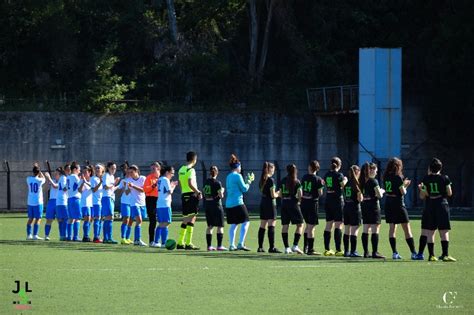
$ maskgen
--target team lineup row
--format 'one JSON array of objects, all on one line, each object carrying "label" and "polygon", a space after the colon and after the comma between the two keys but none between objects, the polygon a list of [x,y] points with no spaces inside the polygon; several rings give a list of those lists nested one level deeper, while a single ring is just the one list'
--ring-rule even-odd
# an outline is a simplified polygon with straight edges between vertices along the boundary
[{"label": "team lineup row", "polygon": [[[256,177],[252,172],[242,177],[240,160],[232,154],[229,164],[231,171],[226,179],[226,190],[217,178],[219,171],[215,165],[210,168],[210,177],[206,179],[201,192],[198,188],[194,166],[197,162],[197,154],[191,151],[186,154],[186,163],[178,171],[178,181],[172,181],[176,171],[170,166],[162,166],[158,161],[151,164],[151,172],[146,177],[141,175],[137,165],[122,164],[124,178],[116,177],[117,165],[113,162],[92,166],[87,164],[82,170],[78,163],[74,162],[43,174],[38,164],[33,165],[33,176],[27,177],[28,191],[28,208],[27,239],[44,239],[38,236],[40,223],[43,216],[43,185],[48,181],[50,188],[50,196],[46,209],[45,240],[49,240],[53,219],[58,221],[60,241],[79,241],[80,223],[83,219],[83,242],[107,243],[114,244],[119,243],[112,238],[115,194],[121,192],[121,244],[148,245],[140,238],[143,219],[149,217],[149,246],[173,248],[191,250],[200,249],[192,243],[195,221],[203,198],[207,224],[206,237],[208,250],[230,251],[239,250],[249,251],[245,241],[250,222],[248,211],[242,198]],[[293,164],[287,165],[287,176],[276,183],[273,177],[275,166],[265,161],[258,185],[261,193],[260,214],[260,226],[258,232],[258,252],[265,252],[264,245],[265,234],[268,235],[269,253],[282,253],[275,247],[275,230],[277,215],[277,198],[281,198],[281,218],[284,253],[322,255],[314,249],[315,227],[318,223],[319,197],[326,193],[326,224],[323,235],[325,256],[332,256],[385,258],[378,250],[381,217],[380,200],[385,196],[385,213],[393,259],[401,259],[396,247],[396,235],[397,225],[401,225],[413,260],[424,260],[424,248],[428,246],[430,262],[438,260],[434,253],[435,230],[439,230],[442,250],[441,261],[457,261],[448,254],[450,221],[447,197],[452,195],[451,182],[447,176],[441,174],[442,164],[439,159],[433,158],[426,175],[418,186],[420,198],[426,199],[422,217],[422,231],[417,252],[415,246],[403,195],[412,181],[403,177],[403,162],[397,158],[390,159],[383,175],[383,189],[377,180],[377,165],[370,163],[350,166],[347,177],[340,172],[342,162],[337,156],[331,160],[330,170],[322,178],[317,175],[320,168],[318,161],[310,161],[307,172],[299,181],[297,167]],[[183,218],[176,243],[168,238],[168,227],[172,221],[171,201],[174,190],[179,185],[181,189],[182,212]],[[362,242],[364,254],[360,255],[357,250],[357,239],[361,223],[363,223]],[[223,247],[224,220],[229,224],[229,248]],[[289,224],[295,225],[293,244],[289,244]],[[217,247],[212,246],[213,228],[217,229]],[[334,237],[335,251],[330,249],[331,233]],[[133,243],[130,238],[133,222],[135,222]],[[236,246],[236,232],[240,224],[239,240]],[[303,249],[298,246],[302,235],[304,240]],[[93,240],[89,238],[91,224],[93,228]],[[373,249],[369,253],[369,235]],[[225,208],[222,201],[225,195]]]}]

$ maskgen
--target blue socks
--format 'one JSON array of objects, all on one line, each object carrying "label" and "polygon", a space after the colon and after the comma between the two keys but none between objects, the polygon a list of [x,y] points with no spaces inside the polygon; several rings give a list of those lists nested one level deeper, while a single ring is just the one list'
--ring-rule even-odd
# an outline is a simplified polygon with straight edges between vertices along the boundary
[{"label": "blue socks", "polygon": [[139,241],[141,238],[141,226],[135,226],[135,232],[134,230],[135,236],[135,241]]},{"label": "blue socks", "polygon": [[131,233],[131,231],[132,227],[127,225],[127,229],[125,235],[125,239],[128,239],[126,240],[130,239]]},{"label": "blue socks", "polygon": [[155,232],[154,243],[158,243],[160,239],[161,235],[161,229],[162,229],[159,225],[157,228],[156,226]]},{"label": "blue socks", "polygon": [[68,240],[72,240],[72,238],[73,224],[71,223],[67,223],[66,228],[67,226],[66,231],[66,237]]},{"label": "blue socks", "polygon": [[99,238],[100,234],[100,223],[99,219],[94,219],[93,226],[94,239],[95,239]]},{"label": "blue socks", "polygon": [[66,235],[66,223],[63,219],[63,221],[58,222],[59,234],[61,239],[64,239]]},{"label": "blue socks", "polygon": [[39,229],[39,224],[34,224],[33,227],[33,235],[36,236],[38,235]]},{"label": "blue socks", "polygon": [[108,221],[103,221],[103,240],[105,241],[109,240],[109,234],[108,230],[109,226],[108,225]]},{"label": "blue socks", "polygon": [[74,240],[78,240],[79,234],[80,225],[80,221],[75,221],[73,224],[73,238]]},{"label": "blue socks", "polygon": [[103,225],[103,223],[105,221],[100,220],[98,221],[99,223],[98,233],[99,237],[102,231]]},{"label": "blue socks", "polygon": [[51,228],[51,225],[46,224],[45,227],[45,235],[46,237],[49,236]]},{"label": "blue socks", "polygon": [[126,223],[122,223],[121,228],[121,238],[124,239],[126,234],[127,229],[127,225]]},{"label": "blue socks", "polygon": [[161,230],[161,240],[163,245],[165,245],[166,242],[168,237],[168,227],[162,227]]},{"label": "blue socks", "polygon": [[32,226],[28,224],[27,223],[26,228],[27,236],[31,235],[32,233]]},{"label": "blue socks", "polygon": [[107,220],[103,222],[104,228],[103,226],[104,234],[104,240],[112,240],[113,230],[113,225],[112,220]]},{"label": "blue socks", "polygon": [[83,224],[83,237],[88,238],[89,238],[90,225],[90,221],[84,221]]}]

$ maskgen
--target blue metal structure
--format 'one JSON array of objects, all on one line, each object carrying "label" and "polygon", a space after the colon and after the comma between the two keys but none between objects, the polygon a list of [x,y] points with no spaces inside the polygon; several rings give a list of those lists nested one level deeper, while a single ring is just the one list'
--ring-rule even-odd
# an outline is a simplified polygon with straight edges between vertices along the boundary
[{"label": "blue metal structure", "polygon": [[394,156],[400,156],[401,146],[401,117],[402,113],[401,94],[401,48],[361,48],[359,51],[359,163],[376,160],[382,161]]}]

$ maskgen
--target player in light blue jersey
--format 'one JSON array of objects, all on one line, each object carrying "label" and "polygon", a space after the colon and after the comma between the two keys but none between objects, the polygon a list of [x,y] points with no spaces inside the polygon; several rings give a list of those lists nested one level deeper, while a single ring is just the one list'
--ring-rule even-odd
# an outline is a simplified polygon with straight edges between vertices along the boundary
[{"label": "player in light blue jersey", "polygon": [[68,199],[68,213],[67,236],[67,241],[79,241],[79,235],[80,221],[82,218],[82,214],[80,206],[80,202],[81,194],[78,190],[80,183],[81,177],[80,173],[81,169],[79,164],[75,161],[71,163],[71,174],[67,177]]},{"label": "player in light blue jersey", "polygon": [[93,201],[93,193],[91,188],[91,184],[90,182],[93,175],[93,168],[88,164],[83,170],[82,174],[82,178],[78,189],[81,194],[81,198],[80,203],[83,220],[83,235],[82,242],[92,242],[89,236],[90,228],[90,223],[92,211]]},{"label": "player in light blue jersey", "polygon": [[54,178],[53,180],[47,172],[45,176],[49,182],[50,188],[50,193],[46,211],[46,215],[45,236],[45,240],[48,241],[50,240],[49,234],[50,236],[51,226],[52,222],[57,218],[56,211],[56,200],[58,192],[60,173],[60,169],[62,172],[62,167],[57,168],[53,174]]},{"label": "player in light blue jersey", "polygon": [[120,177],[115,178],[114,174],[115,175],[117,168],[116,164],[111,161],[107,163],[105,174],[102,177],[103,192],[102,203],[102,216],[104,219],[103,235],[104,235],[103,243],[115,244],[119,243],[113,239],[113,223],[114,213],[115,191],[117,188],[117,186],[120,182]]},{"label": "player in light blue jersey", "polygon": [[124,179],[120,183],[117,190],[121,192],[121,208],[120,208],[122,220],[121,231],[121,244],[126,245],[133,243],[129,241],[131,229],[131,216],[130,191],[128,186],[129,174],[128,170],[129,168],[128,163],[126,163],[120,166],[122,170],[124,175]]},{"label": "player in light blue jersey", "polygon": [[[226,202],[226,206],[227,222],[230,226],[229,233],[230,245],[229,250],[233,251],[238,250],[250,251],[250,249],[245,246],[245,240],[249,225],[249,218],[248,211],[243,200],[243,193],[246,193],[254,179],[254,173],[247,174],[247,179],[245,182],[241,174],[241,164],[237,157],[232,153],[229,164],[232,171],[226,178],[227,197]],[[234,241],[237,227],[240,223],[241,226],[238,246],[236,248]]]},{"label": "player in light blue jersey", "polygon": [[[28,219],[26,228],[27,234],[27,240],[42,240],[42,238],[38,236],[39,227],[43,213],[43,191],[42,187],[45,182],[45,177],[41,171],[38,164],[36,162],[33,166],[33,176],[28,176],[26,181],[28,186],[28,198],[27,202],[28,208]],[[33,232],[32,229],[32,222],[33,224]]]},{"label": "player in light blue jersey", "polygon": [[56,200],[56,215],[58,220],[59,228],[60,241],[65,241],[67,238],[67,227],[68,213],[67,208],[68,200],[67,177],[70,173],[70,165],[66,164],[63,168],[58,169],[60,173],[60,176],[58,182],[58,192]]},{"label": "player in light blue jersey", "polygon": [[135,165],[131,165],[129,169],[128,187],[130,196],[131,216],[136,222],[135,227],[134,236],[134,245],[141,246],[146,246],[147,244],[141,240],[141,226],[143,219],[147,217],[145,198],[144,185],[146,178],[145,176],[141,176],[139,172],[139,168]]},{"label": "player in light blue jersey", "polygon": [[93,236],[94,234],[93,241],[95,243],[102,243],[102,240],[100,238],[102,221],[101,220],[101,211],[102,205],[101,201],[103,192],[102,187],[102,178],[105,167],[101,164],[97,164],[95,167],[95,175],[91,179],[90,183],[91,183],[92,196],[93,202],[92,210],[93,230]]},{"label": "player in light blue jersey", "polygon": [[[175,172],[174,168],[170,166],[165,166],[161,171],[162,176],[158,179],[158,188],[157,213],[157,220],[159,224],[155,231],[155,235],[154,240],[150,246],[153,247],[160,247],[165,245],[168,238],[168,227],[172,220],[172,213],[171,209],[172,195],[175,189],[178,184],[178,181],[171,182],[172,177],[174,176]],[[159,242],[161,237],[161,243]]]}]

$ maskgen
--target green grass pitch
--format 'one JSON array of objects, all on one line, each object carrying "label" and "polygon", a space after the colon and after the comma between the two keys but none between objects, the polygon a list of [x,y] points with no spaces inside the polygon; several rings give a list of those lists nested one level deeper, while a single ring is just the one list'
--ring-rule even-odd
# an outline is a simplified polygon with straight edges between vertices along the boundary
[{"label": "green grass pitch", "polygon": [[[231,253],[198,251],[192,252],[138,247],[132,246],[57,242],[57,223],[53,225],[51,242],[25,240],[25,218],[20,215],[0,215],[0,271],[1,287],[0,314],[18,313],[12,301],[19,300],[18,295],[10,292],[16,288],[15,280],[27,281],[32,292],[27,294],[31,308],[28,312],[46,314],[95,313],[255,313],[433,313],[449,311],[474,314],[473,235],[474,223],[469,221],[453,221],[451,235],[450,254],[459,260],[455,263],[412,261],[400,227],[398,233],[398,250],[405,259],[401,261],[326,257],[313,257],[261,254],[256,253],[258,222],[254,219],[250,226],[247,243],[254,251]],[[202,219],[196,224],[194,236],[196,245],[205,248],[205,224]],[[387,234],[388,226],[382,223],[380,252],[388,256],[390,252]],[[318,225],[316,233],[316,250],[322,250],[322,227]],[[416,243],[420,233],[420,221],[414,219],[412,226]],[[176,238],[179,225],[176,221],[171,225],[170,238]],[[114,228],[115,239],[119,239],[120,223],[115,221]],[[277,245],[282,250],[279,224],[277,230]],[[440,254],[439,239],[437,235],[436,253]],[[144,231],[146,241],[148,222],[144,222]],[[362,251],[359,235],[358,250]],[[228,238],[226,233],[224,241],[227,245]],[[42,222],[41,235],[45,226]]]}]

